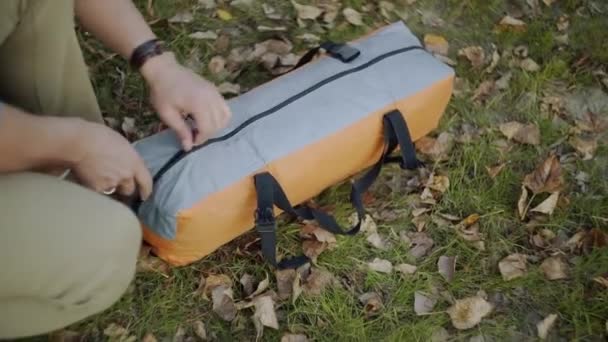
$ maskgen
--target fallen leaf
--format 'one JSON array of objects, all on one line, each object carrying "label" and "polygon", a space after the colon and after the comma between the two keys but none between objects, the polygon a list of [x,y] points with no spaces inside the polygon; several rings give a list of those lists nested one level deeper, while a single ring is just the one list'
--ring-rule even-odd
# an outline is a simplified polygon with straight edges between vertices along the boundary
[{"label": "fallen leaf", "polygon": [[445,278],[447,282],[451,282],[454,277],[456,264],[457,256],[446,256],[442,255],[439,259],[437,264],[438,268],[438,272]]},{"label": "fallen leaf", "polygon": [[277,11],[274,7],[266,3],[262,3],[262,8],[266,17],[270,19],[277,20],[279,20],[283,18],[283,16],[279,13]]},{"label": "fallen leaf", "polygon": [[522,191],[520,197],[518,201],[518,211],[520,219],[521,220],[522,220],[526,217],[528,209],[528,192],[526,188],[526,186],[522,185],[521,188]]},{"label": "fallen leaf", "polygon": [[427,215],[423,215],[415,217],[414,217],[411,222],[415,225],[417,231],[420,232],[424,231],[425,228],[427,224],[430,220],[430,217]]},{"label": "fallen leaf", "polygon": [[451,150],[454,144],[454,137],[451,133],[443,132],[436,138],[429,137],[427,136],[423,137],[416,141],[415,145],[418,150],[422,153],[429,156],[434,160],[440,160],[448,157],[448,154]]},{"label": "fallen leaf", "polygon": [[310,239],[314,237],[317,241],[321,242],[325,242],[331,244],[335,244],[337,241],[334,234],[313,224],[308,224],[301,228],[300,236],[306,239]]},{"label": "fallen leaf", "polygon": [[214,46],[216,51],[214,52],[219,53],[223,53],[227,51],[230,46],[231,42],[230,40],[230,36],[226,34],[221,34],[216,40]]},{"label": "fallen leaf", "polygon": [[381,14],[383,17],[389,20],[392,18],[391,14],[395,12],[396,8],[394,3],[387,1],[380,1],[379,6]]},{"label": "fallen leaf", "polygon": [[527,58],[519,62],[519,65],[523,70],[531,72],[536,72],[540,70],[540,66],[533,60],[531,58]]},{"label": "fallen leaf", "polygon": [[569,19],[568,15],[561,15],[558,19],[558,21],[556,25],[559,31],[564,31],[568,29],[570,25]]},{"label": "fallen leaf", "polygon": [[524,124],[514,121],[509,122],[499,125],[500,131],[510,140],[514,140],[518,142],[523,144],[538,145],[540,144],[540,131],[538,127],[534,124]]},{"label": "fallen leaf", "polygon": [[322,242],[315,240],[305,240],[302,244],[303,253],[315,263],[318,258],[324,251],[328,249],[328,243]]},{"label": "fallen leaf", "polygon": [[446,329],[442,327],[439,327],[439,328],[435,330],[431,336],[430,341],[433,342],[446,342],[450,339],[450,335]]},{"label": "fallen leaf", "polygon": [[229,82],[224,82],[218,86],[218,91],[222,94],[232,94],[236,95],[240,94],[240,85],[231,83]]},{"label": "fallen leaf", "polygon": [[492,54],[492,59],[490,65],[485,69],[485,73],[487,73],[489,74],[493,72],[498,65],[498,64],[500,60],[500,55],[497,50],[494,50]]},{"label": "fallen leaf", "polygon": [[211,294],[213,305],[213,311],[221,318],[226,321],[231,321],[235,318],[237,313],[237,309],[234,303],[233,297],[233,293],[231,288],[225,285],[220,285],[212,289]]},{"label": "fallen leaf", "polygon": [[[267,295],[257,297],[253,300],[255,307],[255,312],[253,316],[253,321],[260,323],[260,325],[256,324],[256,329],[258,326],[265,327],[269,327],[273,329],[278,330],[279,326],[274,306],[274,302],[271,295]],[[260,337],[262,332],[258,331]]]},{"label": "fallen leaf", "polygon": [[255,277],[250,274],[246,273],[240,278],[240,282],[246,295],[246,296],[250,296],[253,293],[254,289],[254,285]]},{"label": "fallen leaf", "polygon": [[441,175],[437,175],[433,173],[433,174],[430,175],[429,179],[426,184],[426,186],[433,190],[437,191],[441,193],[445,193],[449,187],[450,185],[449,177]]},{"label": "fallen leaf", "polygon": [[136,268],[137,272],[149,272],[158,273],[164,276],[164,277],[168,277],[170,272],[170,265],[163,260],[155,256],[151,255],[151,247],[147,246],[141,246],[139,254],[137,261]]},{"label": "fallen leaf", "polygon": [[387,241],[376,232],[374,232],[368,236],[366,240],[374,247],[382,250],[386,250],[388,248]]},{"label": "fallen leaf", "polygon": [[309,341],[306,335],[300,334],[291,334],[287,333],[283,335],[281,339],[281,342],[307,342]]},{"label": "fallen leaf", "polygon": [[426,50],[432,53],[443,55],[448,55],[449,49],[449,44],[447,40],[443,37],[439,35],[431,34],[426,34],[424,37],[424,42]]},{"label": "fallen leaf", "polygon": [[198,0],[198,2],[202,7],[202,8],[207,10],[214,9],[217,5],[215,0]]},{"label": "fallen leaf", "polygon": [[598,277],[593,278],[594,281],[608,289],[608,276],[603,276],[605,277],[600,276],[596,276]]},{"label": "fallen leaf", "polygon": [[215,32],[211,31],[206,31],[204,32],[198,31],[192,33],[188,35],[188,37],[193,39],[208,40],[214,40],[218,39],[218,35]]},{"label": "fallen leaf", "polygon": [[507,72],[498,79],[495,83],[495,89],[500,90],[505,90],[509,88],[510,82],[513,76],[513,74],[510,70],[509,72]]},{"label": "fallen leaf", "polygon": [[305,42],[313,45],[317,45],[321,40],[321,38],[317,35],[310,33],[305,33],[296,37],[297,38]]},{"label": "fallen leaf", "polygon": [[396,266],[395,265],[395,270],[405,275],[410,275],[414,274],[417,270],[417,266],[403,263]]},{"label": "fallen leaf", "polygon": [[294,269],[287,269],[283,270],[277,270],[275,273],[276,280],[278,292],[278,299],[283,300],[288,299],[293,293],[294,282],[296,281],[296,277],[297,271]]},{"label": "fallen leaf", "polygon": [[415,313],[419,316],[431,313],[437,301],[437,300],[426,295],[419,291],[416,290],[414,300],[414,309]]},{"label": "fallen leaf", "polygon": [[568,278],[569,267],[563,259],[559,257],[553,256],[555,257],[550,257],[544,260],[540,265],[540,269],[548,280],[555,280],[564,279]]},{"label": "fallen leaf", "polygon": [[306,280],[303,287],[303,292],[308,295],[316,296],[321,294],[323,290],[329,286],[338,283],[333,274],[332,275],[329,271],[317,268],[313,268],[310,274]]},{"label": "fallen leaf", "polygon": [[267,290],[270,284],[270,281],[268,275],[266,275],[265,279],[260,282],[257,287],[255,291],[251,294],[248,296],[251,298],[261,295],[263,292]]},{"label": "fallen leaf", "polygon": [[206,328],[204,323],[202,321],[198,320],[193,323],[193,329],[195,334],[202,340],[206,340],[207,338]]},{"label": "fallen leaf", "polygon": [[223,9],[218,9],[216,12],[217,15],[219,19],[220,19],[223,21],[229,21],[233,19],[233,15],[228,11]]},{"label": "fallen leaf", "polygon": [[490,177],[490,178],[495,179],[498,175],[503,170],[506,165],[506,163],[502,163],[491,167],[486,167],[486,169]]},{"label": "fallen leaf", "polygon": [[[422,17],[421,18],[423,25],[433,27],[435,28],[444,26],[445,25],[445,21],[434,12],[429,10],[421,10],[423,11],[419,11]],[[402,19],[405,20],[407,19]]]},{"label": "fallen leaf", "polygon": [[200,285],[197,291],[198,292],[204,296],[202,297],[208,298],[209,295],[211,295],[213,289],[220,286],[224,286],[230,288],[233,283],[230,277],[226,275],[222,274],[217,275],[213,274],[205,278],[201,277]]},{"label": "fallen leaf", "polygon": [[[363,232],[368,233],[372,233],[377,232],[377,226],[375,222],[371,216],[370,215],[366,215],[361,223],[360,231]],[[357,213],[353,213],[350,218],[349,221],[352,226],[358,222],[358,215]]]},{"label": "fallen leaf", "polygon": [[582,241],[582,246],[583,250],[586,254],[590,253],[592,249],[597,248],[602,248],[608,246],[608,235],[604,232],[597,228],[594,228],[589,231],[585,235]]},{"label": "fallen leaf", "polygon": [[362,26],[363,24],[362,18],[361,14],[352,8],[348,7],[343,10],[342,13],[348,22],[353,25],[358,26]]},{"label": "fallen leaf", "polygon": [[234,7],[249,7],[254,4],[254,0],[234,0],[230,2],[230,5]]},{"label": "fallen leaf", "polygon": [[411,250],[410,248],[409,254],[413,257],[417,259],[422,257],[426,255],[430,251],[434,244],[434,240],[428,236],[425,232],[416,232],[414,233],[408,233],[407,237],[408,236],[410,240]]},{"label": "fallen leaf", "polygon": [[552,193],[560,190],[563,185],[563,177],[561,173],[561,166],[559,161],[555,155],[551,154],[548,158],[531,173],[525,176],[523,184],[535,194],[544,193],[542,192]]},{"label": "fallen leaf", "polygon": [[479,324],[483,318],[492,312],[494,306],[481,297],[475,296],[458,300],[446,310],[452,321],[453,326],[457,329],[464,330],[472,328]]},{"label": "fallen leaf", "polygon": [[135,336],[130,335],[127,329],[115,323],[111,323],[105,328],[103,332],[105,336],[108,336],[111,341],[130,342],[134,342],[137,340]]},{"label": "fallen leaf", "polygon": [[292,3],[297,12],[297,15],[299,19],[304,20],[313,20],[319,17],[323,12],[322,10],[317,7],[312,6],[308,5],[301,5],[294,1],[292,1]]},{"label": "fallen leaf", "polygon": [[504,30],[507,29],[512,29],[516,31],[521,31],[525,29],[526,25],[526,23],[519,19],[517,19],[509,15],[508,15],[504,17],[503,17],[499,23],[499,27]]},{"label": "fallen leaf", "polygon": [[156,342],[158,341],[155,336],[151,333],[148,333],[143,337],[142,342]]},{"label": "fallen leaf", "polygon": [[173,337],[172,342],[185,342],[185,338],[186,332],[185,330],[182,326],[178,326],[178,327],[174,336]]},{"label": "fallen leaf", "polygon": [[417,208],[412,211],[412,216],[415,217],[421,216],[421,215],[426,213],[430,211],[430,209],[428,208]]},{"label": "fallen leaf", "polygon": [[221,73],[225,70],[226,61],[223,57],[219,56],[214,56],[216,57],[211,58],[210,63],[209,61],[208,68],[209,70],[212,74],[217,75]]},{"label": "fallen leaf", "polygon": [[545,340],[548,336],[549,332],[553,326],[557,318],[557,314],[550,314],[550,315],[545,318],[545,319],[538,323],[537,324],[537,329],[538,335],[541,340]]},{"label": "fallen leaf", "polygon": [[593,158],[596,151],[598,147],[598,143],[597,138],[591,137],[576,136],[570,139],[570,143],[582,156],[582,160],[590,160]]},{"label": "fallen leaf", "polygon": [[545,5],[549,7],[557,0],[542,0]]},{"label": "fallen leaf", "polygon": [[485,250],[485,244],[480,233],[480,229],[479,222],[480,216],[477,214],[471,214],[466,218],[462,221],[456,225],[454,227],[458,235],[466,241],[472,242],[474,246],[480,250]]},{"label": "fallen leaf", "polygon": [[131,117],[125,116],[122,121],[121,128],[124,134],[128,137],[135,137],[135,136],[137,132],[136,130],[135,119]]},{"label": "fallen leaf", "polygon": [[371,262],[367,264],[370,270],[377,272],[385,273],[389,274],[392,273],[393,266],[391,262],[390,261],[378,258],[376,258]]},{"label": "fallen leaf", "polygon": [[382,299],[378,293],[374,292],[363,293],[359,298],[359,301],[363,304],[365,313],[367,317],[371,316],[378,313],[383,307]]},{"label": "fallen leaf", "polygon": [[522,254],[516,253],[517,254],[512,254],[504,258],[499,262],[498,266],[503,279],[503,280],[508,281],[521,277],[525,275],[527,271],[527,260],[526,256]]},{"label": "fallen leaf", "polygon": [[534,208],[529,211],[533,212],[537,212],[549,215],[552,215],[557,205],[560,193],[558,192],[554,192],[546,199],[544,201]]},{"label": "fallen leaf", "polygon": [[462,56],[466,57],[474,68],[478,68],[482,67],[485,63],[485,53],[483,48],[479,46],[471,46],[460,49],[458,52],[458,56]]},{"label": "fallen leaf", "polygon": [[486,80],[482,82],[481,82],[471,98],[472,101],[481,102],[489,98],[496,88],[496,85],[494,80]]},{"label": "fallen leaf", "polygon": [[194,18],[192,12],[185,10],[184,11],[180,11],[178,12],[172,17],[168,19],[168,22],[173,23],[188,23],[192,22]]}]

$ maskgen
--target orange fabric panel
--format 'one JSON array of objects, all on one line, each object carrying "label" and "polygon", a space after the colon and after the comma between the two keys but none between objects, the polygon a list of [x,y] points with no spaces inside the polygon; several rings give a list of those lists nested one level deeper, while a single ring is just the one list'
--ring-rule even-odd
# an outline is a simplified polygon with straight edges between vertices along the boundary
[{"label": "orange fabric panel", "polygon": [[[317,195],[328,187],[338,183],[372,165],[378,160],[383,150],[382,123],[383,115],[397,108],[405,115],[412,139],[416,140],[427,134],[437,126],[451,96],[453,84],[453,77],[449,77],[432,85],[420,92],[383,108],[344,130],[327,137],[285,157],[274,161],[258,172],[268,171],[277,179],[294,205],[307,200]],[[157,255],[173,265],[185,265],[204,257],[254,227],[254,211],[256,207],[256,194],[251,174],[226,189],[208,196],[191,208],[181,211],[178,216],[176,236],[174,240],[165,240],[144,226],[144,238],[149,241]]]}]

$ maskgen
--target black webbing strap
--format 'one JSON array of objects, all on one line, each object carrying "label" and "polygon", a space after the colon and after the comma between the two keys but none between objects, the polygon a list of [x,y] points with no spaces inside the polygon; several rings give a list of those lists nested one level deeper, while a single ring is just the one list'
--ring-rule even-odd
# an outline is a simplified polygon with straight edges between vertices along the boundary
[{"label": "black webbing strap", "polygon": [[294,70],[312,61],[321,49],[325,50],[329,55],[345,63],[348,63],[357,58],[360,54],[359,50],[347,44],[340,44],[328,41],[323,43],[318,47],[313,48],[303,55],[298,62],[289,72]]},{"label": "black webbing strap", "polygon": [[[408,127],[400,111],[392,111],[384,116],[383,123],[384,150],[380,159],[366,174],[353,183],[350,196],[350,200],[358,215],[358,222],[348,230],[344,230],[334,218],[321,210],[304,205],[293,207],[281,186],[271,174],[266,172],[255,175],[254,180],[257,194],[258,206],[255,217],[257,231],[261,236],[262,253],[268,262],[279,269],[296,268],[308,262],[309,258],[303,255],[290,258],[277,262],[276,257],[276,237],[277,227],[273,209],[275,205],[283,211],[297,217],[307,220],[316,220],[321,228],[338,235],[353,235],[359,232],[365,213],[362,197],[378,177],[384,164],[399,161],[401,168],[414,169],[421,165],[416,156],[414,146],[410,138]],[[388,156],[398,147],[399,146],[401,154],[401,158],[393,158]]]}]

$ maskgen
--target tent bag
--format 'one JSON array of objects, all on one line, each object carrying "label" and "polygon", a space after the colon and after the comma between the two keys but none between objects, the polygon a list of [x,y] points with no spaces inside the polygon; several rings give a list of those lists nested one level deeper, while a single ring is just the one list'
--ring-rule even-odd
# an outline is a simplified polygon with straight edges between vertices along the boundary
[{"label": "tent bag", "polygon": [[[186,265],[200,259],[253,228],[261,234],[262,253],[270,263],[280,268],[297,266],[307,261],[306,257],[298,256],[277,261],[275,216],[285,211],[304,219],[316,219],[321,227],[337,234],[353,234],[358,231],[360,222],[348,229],[344,229],[328,214],[303,204],[329,187],[367,170],[353,185],[350,199],[360,218],[365,215],[360,195],[367,190],[386,162],[399,162],[403,168],[418,168],[413,142],[436,128],[451,96],[454,76],[453,70],[423,49],[420,42],[401,21],[383,27],[360,39],[346,44],[329,43],[322,45],[320,57],[310,62],[311,54],[295,69],[228,101],[233,117],[229,125],[210,140],[188,152],[182,151],[180,143],[173,131],[166,130],[133,143],[154,177],[154,189],[150,198],[138,204],[135,209],[143,225],[144,237],[158,256],[174,266]],[[398,156],[391,156],[392,151],[399,151]]]}]

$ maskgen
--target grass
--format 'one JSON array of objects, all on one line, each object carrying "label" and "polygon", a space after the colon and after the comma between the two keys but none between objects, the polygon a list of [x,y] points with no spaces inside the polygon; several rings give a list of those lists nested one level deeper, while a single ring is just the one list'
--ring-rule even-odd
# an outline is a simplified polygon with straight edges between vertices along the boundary
[{"label": "grass", "polygon": [[[543,256],[529,243],[527,226],[517,219],[517,203],[523,178],[553,150],[564,152],[565,144],[553,145],[568,134],[568,129],[554,125],[550,118],[541,117],[539,100],[557,83],[568,93],[573,88],[602,87],[592,72],[608,64],[606,6],[597,1],[574,0],[559,2],[551,10],[541,4],[542,12],[533,19],[527,18],[528,28],[523,32],[497,32],[494,25],[511,9],[505,2],[476,0],[458,1],[419,0],[413,5],[405,5],[405,1],[394,1],[409,14],[406,22],[419,37],[429,32],[443,35],[450,43],[450,57],[460,62],[455,68],[458,76],[469,82],[472,91],[483,81],[507,72],[514,73],[509,87],[481,105],[470,101],[470,94],[452,99],[437,132],[454,130],[465,123],[488,131],[474,143],[456,144],[448,160],[430,165],[435,170],[449,177],[451,185],[433,211],[465,217],[474,213],[482,215],[480,225],[487,249],[480,251],[461,239],[452,228],[432,222],[425,228],[436,244],[431,254],[420,260],[412,260],[406,247],[398,242],[401,231],[414,229],[407,203],[414,194],[378,192],[377,202],[406,210],[393,221],[377,220],[379,232],[391,240],[395,247],[382,252],[371,248],[363,235],[338,238],[337,247],[319,256],[318,266],[332,272],[344,286],[327,289],[317,298],[301,297],[294,303],[282,302],[278,308],[280,330],[265,329],[263,340],[276,341],[287,331],[303,333],[314,341],[427,341],[440,328],[448,329],[453,341],[466,341],[479,335],[496,340],[536,340],[536,322],[552,313],[560,314],[552,338],[581,341],[599,341],[607,337],[608,291],[592,281],[594,277],[608,272],[608,252],[603,248],[573,259],[572,276],[569,280],[547,281],[539,270],[540,261],[531,263],[527,276],[507,282],[502,280],[496,264],[505,256],[517,252]],[[180,326],[192,337],[192,321],[203,320],[209,334],[217,340],[255,340],[255,328],[250,318],[252,311],[246,308],[232,323],[221,321],[211,310],[211,303],[194,294],[202,275],[220,273],[229,275],[236,283],[243,274],[250,273],[260,280],[269,274],[272,288],[276,288],[273,272],[256,254],[236,254],[237,247],[256,238],[251,232],[192,266],[173,269],[169,277],[153,273],[139,273],[130,291],[111,309],[71,328],[86,334],[88,341],[105,340],[102,331],[111,323],[121,324],[139,339],[148,333],[170,340]],[[608,182],[608,152],[604,139],[592,161],[575,160],[566,171],[570,204],[542,222],[541,226],[570,237],[579,227],[608,229]],[[251,45],[274,36],[254,29],[259,25],[278,25],[265,17],[260,3],[256,2],[253,10],[239,10],[223,4],[235,17],[231,22],[222,22],[202,10],[196,11],[194,22],[184,25],[156,21],[153,28],[185,62],[196,53],[199,59],[196,71],[216,82],[225,81],[211,76],[204,64],[217,53],[214,43],[196,41],[186,37],[191,31],[253,27],[231,40],[231,47]],[[147,103],[147,94],[140,77],[88,37],[80,36],[91,48],[85,51],[101,107],[108,117],[135,116],[140,126],[155,124],[156,119]],[[542,66],[535,74],[509,65],[510,58],[502,58],[493,74],[479,73],[456,55],[459,48],[479,44],[490,54],[494,43],[502,53],[519,45],[527,45],[530,56]],[[442,312],[450,305],[449,299],[476,295],[481,290],[501,305],[475,329],[463,331],[453,329],[448,315]],[[496,126],[510,120],[536,123],[542,132],[540,146],[516,145],[504,155],[497,153],[495,142],[504,138]],[[339,16],[335,28],[322,36],[337,40],[350,40],[387,22],[378,12],[365,13],[366,28],[345,25]],[[318,198],[319,203],[335,205],[334,214],[345,224],[351,213],[347,184],[337,184]],[[364,264],[377,256],[395,263],[415,263],[419,269],[413,276],[387,275],[365,271]],[[295,11],[288,1],[272,0],[267,2],[287,15],[279,23],[290,30],[282,35],[292,40],[299,52],[307,48],[292,37],[316,29],[298,27],[294,20]],[[413,312],[414,292],[434,290],[442,292],[432,315],[418,316]],[[270,80],[272,76],[259,66],[249,65],[237,79],[228,79],[249,88]],[[192,8],[196,1],[153,1],[155,18],[167,18],[184,9]],[[298,223],[285,223],[279,238],[280,252],[299,251]],[[358,297],[369,290],[382,294],[384,307],[377,316],[367,318]],[[455,280],[448,284],[437,271],[437,261],[440,255],[458,256]],[[570,45],[561,47],[554,37],[558,34],[555,22],[562,13],[570,16]],[[427,27],[416,10],[435,12],[445,20],[444,27]],[[484,167],[507,161],[507,166],[494,180],[489,176]],[[587,192],[581,192],[574,179],[578,170],[588,173]],[[371,1],[349,0],[343,4],[359,10]],[[384,179],[399,175],[400,170],[388,168],[383,175]],[[242,298],[241,289],[235,285],[235,298]],[[137,1],[144,12],[146,1]],[[584,56],[589,62],[575,65]]]}]

